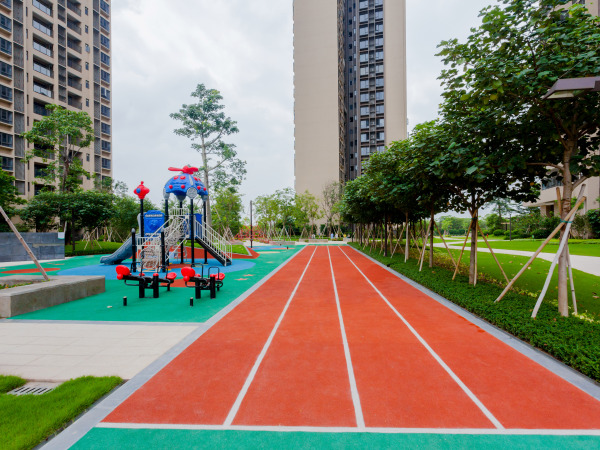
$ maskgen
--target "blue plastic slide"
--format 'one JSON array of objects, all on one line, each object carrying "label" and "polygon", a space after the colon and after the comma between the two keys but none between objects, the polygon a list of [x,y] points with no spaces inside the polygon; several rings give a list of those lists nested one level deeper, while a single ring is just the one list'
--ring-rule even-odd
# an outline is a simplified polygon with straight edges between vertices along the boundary
[{"label": "blue plastic slide", "polygon": [[112,254],[101,257],[100,262],[101,264],[112,265],[120,264],[125,259],[131,258],[132,252],[132,241],[130,236],[123,244],[123,245]]}]

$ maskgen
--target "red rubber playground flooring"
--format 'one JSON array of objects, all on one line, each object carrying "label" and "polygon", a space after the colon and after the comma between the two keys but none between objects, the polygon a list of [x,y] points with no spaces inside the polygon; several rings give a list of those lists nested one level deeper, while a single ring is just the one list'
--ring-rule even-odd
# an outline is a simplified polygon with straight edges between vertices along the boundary
[{"label": "red rubber playground flooring", "polygon": [[307,247],[258,289],[110,413],[100,428],[173,428],[195,425],[212,430],[243,429],[252,430],[293,429],[386,430],[456,429],[480,432],[505,430],[600,430],[600,402],[400,279],[349,247]]}]

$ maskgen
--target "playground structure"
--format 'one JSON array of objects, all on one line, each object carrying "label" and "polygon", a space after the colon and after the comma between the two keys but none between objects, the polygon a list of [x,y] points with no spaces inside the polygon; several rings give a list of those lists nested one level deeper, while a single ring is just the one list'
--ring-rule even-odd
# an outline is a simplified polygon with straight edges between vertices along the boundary
[{"label": "playground structure", "polygon": [[[190,257],[192,268],[195,264],[195,243],[204,249],[205,264],[209,254],[224,266],[230,265],[232,258],[232,248],[228,241],[221,236],[202,220],[203,215],[194,213],[194,201],[199,195],[202,199],[205,212],[208,193],[202,182],[194,174],[199,169],[187,166],[182,169],[169,167],[170,171],[181,172],[167,181],[163,190],[163,196],[165,203],[165,213],[158,211],[143,212],[144,197],[149,193],[149,189],[141,183],[133,192],[140,198],[140,233],[136,234],[132,229],[132,235],[116,252],[100,259],[101,264],[119,264],[127,258],[132,257],[131,272],[137,272],[138,264],[140,271],[149,272],[167,271],[170,264],[178,263],[183,264],[186,253],[185,241],[189,240],[191,245]],[[179,200],[179,207],[169,211],[168,203],[171,193]],[[184,209],[183,202],[187,197],[190,201],[189,209]]]}]

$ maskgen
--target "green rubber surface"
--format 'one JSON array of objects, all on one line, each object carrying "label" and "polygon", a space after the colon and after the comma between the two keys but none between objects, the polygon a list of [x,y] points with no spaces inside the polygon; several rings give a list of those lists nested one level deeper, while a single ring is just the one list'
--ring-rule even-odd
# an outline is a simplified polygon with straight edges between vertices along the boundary
[{"label": "green rubber surface", "polygon": [[411,448],[428,449],[471,449],[475,448],[492,449],[530,449],[534,448],[555,449],[583,449],[598,448],[600,444],[600,436],[497,435],[487,434],[480,435],[458,434],[425,434],[349,433],[269,432],[264,431],[163,430],[139,429],[94,428],[72,447],[72,449],[105,449],[109,448],[148,449],[230,448],[241,449],[291,448],[298,449],[364,449],[368,448],[387,449]]},{"label": "green rubber surface", "polygon": [[[194,297],[194,288],[171,288],[170,292],[164,288],[160,288],[160,298],[153,299],[151,290],[146,290],[146,298],[142,299],[138,298],[138,287],[125,285],[123,281],[109,280],[105,282],[106,292],[78,300],[37,311],[13,317],[10,320],[52,320],[158,322],[204,322],[256,284],[303,247],[294,247],[287,250],[263,253],[256,259],[251,260],[255,265],[248,269],[227,273],[223,287],[217,293],[216,299],[210,299],[209,291],[202,291],[202,299],[194,299],[194,306],[190,308],[190,297]],[[65,269],[99,264],[99,255],[72,258],[58,263],[45,263],[45,267],[58,267]],[[123,306],[123,296],[128,297],[128,307]],[[23,269],[29,266],[20,266],[13,269]],[[54,275],[61,272],[53,272]]]}]

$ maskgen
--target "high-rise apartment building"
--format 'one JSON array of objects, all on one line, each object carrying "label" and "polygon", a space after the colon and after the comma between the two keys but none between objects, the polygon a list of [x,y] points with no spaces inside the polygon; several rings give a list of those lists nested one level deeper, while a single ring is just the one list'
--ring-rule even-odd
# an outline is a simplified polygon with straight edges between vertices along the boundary
[{"label": "high-rise apartment building", "polygon": [[332,182],[352,180],[361,174],[364,163],[373,153],[383,151],[390,142],[407,138],[405,0],[294,0],[294,49],[295,183],[296,191],[300,193],[306,190],[320,197],[324,186]]},{"label": "high-rise apartment building", "polygon": [[[20,194],[29,199],[42,187],[42,181],[36,177],[43,173],[44,163],[42,159],[36,158],[26,163],[22,160],[30,146],[20,135],[49,112],[45,108],[45,104],[57,104],[71,110],[88,112],[93,121],[96,141],[78,155],[87,171],[96,175],[96,181],[112,176],[110,4],[104,0],[0,0],[0,156],[3,170],[11,173],[16,179],[16,186]],[[84,179],[83,188],[88,189],[94,187],[94,180]]]}]

